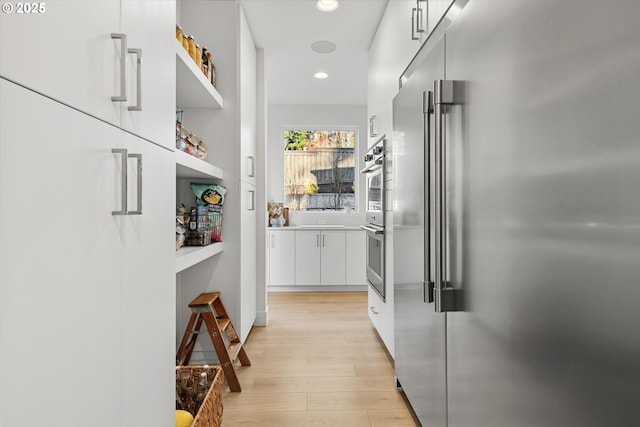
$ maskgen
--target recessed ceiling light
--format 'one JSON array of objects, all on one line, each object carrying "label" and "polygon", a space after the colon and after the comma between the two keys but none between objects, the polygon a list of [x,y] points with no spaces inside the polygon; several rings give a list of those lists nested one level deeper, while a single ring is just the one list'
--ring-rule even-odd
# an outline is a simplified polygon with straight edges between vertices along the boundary
[{"label": "recessed ceiling light", "polygon": [[324,72],[318,72],[314,74],[314,77],[317,79],[324,79],[328,78],[328,74]]},{"label": "recessed ceiling light", "polygon": [[327,54],[332,52],[336,50],[336,44],[330,41],[321,40],[312,43],[311,48],[314,52],[323,54]]},{"label": "recessed ceiling light", "polygon": [[335,11],[338,7],[339,5],[337,0],[318,0],[316,4],[316,7],[321,11],[326,12],[330,12]]}]

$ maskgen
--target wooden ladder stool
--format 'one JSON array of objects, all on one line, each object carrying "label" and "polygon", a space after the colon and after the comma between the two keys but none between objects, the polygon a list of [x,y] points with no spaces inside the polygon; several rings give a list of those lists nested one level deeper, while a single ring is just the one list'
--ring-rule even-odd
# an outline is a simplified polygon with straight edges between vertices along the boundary
[{"label": "wooden ladder stool", "polygon": [[232,392],[241,392],[241,387],[233,365],[234,361],[238,358],[242,366],[250,366],[251,362],[231,321],[220,297],[220,291],[201,294],[189,304],[192,312],[176,356],[176,365],[184,365],[188,364],[195,346],[197,338],[200,333],[200,328],[204,322],[216,352],[226,380]]}]

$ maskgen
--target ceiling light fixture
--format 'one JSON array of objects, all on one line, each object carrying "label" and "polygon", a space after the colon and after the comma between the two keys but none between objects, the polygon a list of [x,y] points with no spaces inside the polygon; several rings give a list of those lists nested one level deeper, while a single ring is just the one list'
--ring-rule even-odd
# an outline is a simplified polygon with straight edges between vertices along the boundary
[{"label": "ceiling light fixture", "polygon": [[330,12],[335,11],[338,7],[339,5],[337,0],[318,0],[316,4],[317,9],[324,12]]},{"label": "ceiling light fixture", "polygon": [[326,79],[328,78],[328,74],[324,72],[318,72],[314,74],[314,78],[322,80],[322,79]]},{"label": "ceiling light fixture", "polygon": [[327,54],[332,52],[336,50],[336,44],[330,41],[323,40],[319,40],[319,41],[314,42],[311,44],[311,48],[314,52],[322,54]]}]

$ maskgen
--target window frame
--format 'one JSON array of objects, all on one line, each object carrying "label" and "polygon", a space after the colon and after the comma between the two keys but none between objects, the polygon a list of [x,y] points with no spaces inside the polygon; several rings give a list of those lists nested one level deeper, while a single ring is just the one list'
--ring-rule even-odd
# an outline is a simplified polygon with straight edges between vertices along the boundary
[{"label": "window frame", "polygon": [[[359,126],[355,125],[289,125],[291,126],[281,125],[279,134],[283,141],[285,131],[352,131],[355,133],[354,152],[354,189],[355,207],[352,211],[327,209],[328,210],[290,210],[297,215],[316,215],[320,214],[331,215],[351,215],[360,213],[360,187],[360,173],[358,167],[358,162],[360,150],[360,135]],[[286,150],[281,142],[282,155],[281,159],[282,163],[282,169],[280,173],[282,181],[281,192],[282,190],[282,200],[286,201],[285,182],[285,156]]]}]

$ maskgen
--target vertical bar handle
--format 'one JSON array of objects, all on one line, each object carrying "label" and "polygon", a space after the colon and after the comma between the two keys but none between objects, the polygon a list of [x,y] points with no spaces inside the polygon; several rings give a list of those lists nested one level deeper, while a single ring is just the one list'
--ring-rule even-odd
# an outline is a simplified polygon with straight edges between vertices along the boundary
[{"label": "vertical bar handle", "polygon": [[422,28],[423,15],[423,11],[421,6],[420,5],[421,2],[426,0],[416,0],[416,7],[417,11],[416,22],[416,33],[424,33],[426,29]]},{"label": "vertical bar handle", "polygon": [[127,215],[127,196],[128,198],[127,190],[128,186],[127,181],[127,161],[128,157],[126,149],[115,149],[111,149],[113,154],[122,154],[121,163],[121,210],[117,211],[112,211],[112,215]]},{"label": "vertical bar handle", "polygon": [[412,21],[411,30],[411,40],[419,40],[419,38],[415,36],[416,32],[415,30],[416,28],[416,16],[417,8],[412,8],[412,18],[411,23]]},{"label": "vertical bar handle", "polygon": [[255,190],[248,190],[248,192],[250,195],[250,202],[251,200],[249,211],[254,211],[255,209]]},{"label": "vertical bar handle", "polygon": [[423,178],[425,191],[424,212],[425,212],[424,227],[425,263],[424,279],[423,284],[423,301],[427,303],[434,302],[434,294],[433,296],[434,284],[432,277],[431,265],[432,257],[431,244],[432,240],[431,229],[432,220],[431,211],[432,186],[431,177],[431,114],[433,114],[433,92],[423,92],[423,116],[424,157],[423,164],[425,165]]},{"label": "vertical bar handle", "polygon": [[369,136],[372,137],[378,136],[379,135],[375,133],[375,120],[377,117],[376,115],[372,115],[369,120]]},{"label": "vertical bar handle", "polygon": [[275,236],[272,232],[270,235],[271,247],[274,248],[275,246]]},{"label": "vertical bar handle", "polygon": [[316,237],[316,247],[320,247],[320,234],[317,234]]},{"label": "vertical bar handle", "polygon": [[128,215],[142,215],[142,154],[128,154],[127,158],[135,158],[137,161],[137,210],[131,211],[127,211]]},{"label": "vertical bar handle", "polygon": [[112,96],[111,100],[115,102],[119,102],[126,101],[126,87],[125,83],[126,69],[125,64],[126,60],[127,48],[127,38],[126,34],[122,33],[111,33],[111,39],[121,39],[120,71],[120,95]]},{"label": "vertical bar handle", "polygon": [[252,156],[248,156],[248,158],[250,162],[250,169],[249,167],[250,172],[248,173],[248,177],[255,177],[255,158]]},{"label": "vertical bar handle", "polygon": [[322,238],[322,246],[324,249],[325,245],[325,236],[323,233]]},{"label": "vertical bar handle", "polygon": [[128,106],[128,111],[142,111],[142,104],[141,106],[142,98],[142,85],[141,81],[142,55],[142,49],[134,49],[132,48],[127,50],[128,53],[136,55],[136,83],[136,106]]}]

